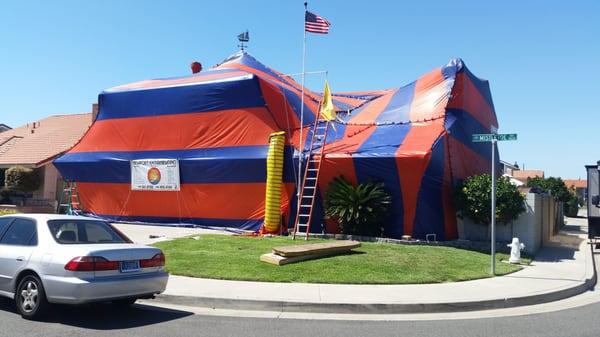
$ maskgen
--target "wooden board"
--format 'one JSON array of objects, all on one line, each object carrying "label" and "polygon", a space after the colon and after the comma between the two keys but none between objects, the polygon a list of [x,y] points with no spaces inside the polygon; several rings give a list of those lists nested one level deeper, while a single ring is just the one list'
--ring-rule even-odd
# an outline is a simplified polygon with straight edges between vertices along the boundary
[{"label": "wooden board", "polygon": [[284,257],[292,257],[319,254],[330,254],[348,251],[361,246],[361,243],[357,241],[343,240],[335,241],[320,243],[297,245],[278,247],[274,247],[272,250],[273,253]]},{"label": "wooden board", "polygon": [[273,253],[269,253],[261,255],[260,261],[280,266],[283,265],[303,261],[321,258],[327,257],[339,254],[339,252],[330,252],[328,253],[315,254],[287,257],[281,256]]}]

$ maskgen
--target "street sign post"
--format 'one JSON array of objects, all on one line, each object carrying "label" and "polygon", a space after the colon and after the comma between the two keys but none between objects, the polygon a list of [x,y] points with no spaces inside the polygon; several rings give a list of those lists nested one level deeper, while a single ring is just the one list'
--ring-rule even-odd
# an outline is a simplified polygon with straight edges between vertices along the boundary
[{"label": "street sign post", "polygon": [[472,137],[472,141],[475,142],[491,142],[492,140],[503,141],[512,141],[517,140],[517,134],[473,134]]},{"label": "street sign post", "polygon": [[[513,141],[517,140],[517,134],[502,134],[493,133],[489,134],[472,134],[472,142],[492,142],[492,165],[491,174],[492,180],[491,203],[491,274],[495,276],[495,263],[496,265],[495,256],[495,220],[496,198],[496,185],[495,162],[495,148],[498,141]],[[494,132],[498,130],[493,127]]]}]

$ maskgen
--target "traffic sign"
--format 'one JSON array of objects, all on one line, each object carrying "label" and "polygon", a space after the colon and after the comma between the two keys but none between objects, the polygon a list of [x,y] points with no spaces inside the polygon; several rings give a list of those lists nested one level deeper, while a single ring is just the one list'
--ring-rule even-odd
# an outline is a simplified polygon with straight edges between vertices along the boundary
[{"label": "traffic sign", "polygon": [[517,140],[517,134],[473,134],[472,137],[472,141],[475,142],[490,142],[494,140],[499,141],[512,141]]}]

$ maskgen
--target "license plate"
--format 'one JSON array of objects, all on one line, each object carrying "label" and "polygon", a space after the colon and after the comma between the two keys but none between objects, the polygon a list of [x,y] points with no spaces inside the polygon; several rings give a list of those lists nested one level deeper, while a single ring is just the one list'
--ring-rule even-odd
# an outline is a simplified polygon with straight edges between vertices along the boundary
[{"label": "license plate", "polygon": [[122,261],[120,264],[120,270],[122,273],[135,272],[140,270],[140,265],[139,261],[135,260],[133,261]]}]

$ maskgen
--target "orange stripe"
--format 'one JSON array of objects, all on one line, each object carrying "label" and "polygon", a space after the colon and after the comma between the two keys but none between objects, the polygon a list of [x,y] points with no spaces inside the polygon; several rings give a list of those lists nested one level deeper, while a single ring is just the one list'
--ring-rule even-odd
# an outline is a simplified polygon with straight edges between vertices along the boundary
[{"label": "orange stripe", "polygon": [[221,79],[245,75],[248,73],[244,72],[238,71],[236,72],[223,73],[215,74],[204,74],[197,76],[191,76],[183,78],[177,79],[164,79],[146,80],[123,85],[111,88],[110,91],[116,91],[160,87],[184,84],[193,83],[199,83],[212,80]]},{"label": "orange stripe", "polygon": [[216,148],[218,147],[264,145],[268,144],[269,134],[279,130],[268,110],[264,108],[250,108],[241,110],[227,110],[212,112],[182,114],[101,120],[95,122],[80,143],[73,148],[70,152],[119,151],[135,151],[181,149]]},{"label": "orange stripe", "polygon": [[450,136],[449,139],[449,154],[451,162],[452,170],[454,177],[458,179],[463,179],[473,175],[484,173],[489,173],[491,169],[491,162]]},{"label": "orange stripe", "polygon": [[[265,183],[200,184],[181,184],[181,191],[166,192],[146,191],[130,191],[130,184],[98,183],[89,183],[79,182],[78,186],[81,200],[85,210],[99,214],[121,216],[145,216],[168,217],[229,219],[264,219]],[[282,200],[282,210],[288,205],[293,184],[286,184]]]},{"label": "orange stripe", "polygon": [[[343,138],[326,146],[325,152],[329,154],[333,153],[344,154],[351,154],[357,151],[360,147],[371,135],[375,131],[376,127],[375,125],[347,125],[345,131]],[[350,120],[349,123],[373,123],[379,115],[387,106],[393,96],[393,92],[390,92],[385,95],[367,104],[364,109]]]},{"label": "orange stripe", "polygon": [[[443,118],[439,118],[426,122],[413,122],[409,131],[396,153],[396,159],[401,185],[404,208],[404,234],[412,235],[419,191],[423,175],[429,164],[433,144],[445,130]],[[415,85],[415,92],[411,106],[410,117],[411,121],[421,121],[436,117],[444,117],[445,110],[448,100],[448,94],[449,88],[446,87],[441,69],[437,69],[418,79]]]},{"label": "orange stripe", "polygon": [[417,80],[415,87],[415,91],[413,99],[411,103],[410,118],[411,121],[421,121],[432,118],[441,117],[445,114],[445,110],[450,93],[449,83],[446,82],[443,76],[441,69],[437,69],[430,72]]},{"label": "orange stripe", "polygon": [[300,123],[299,119],[281,91],[268,81],[260,80],[259,83],[265,101],[268,109],[272,113],[278,127],[278,130],[286,131],[286,144],[292,144],[297,148],[299,148],[299,138],[297,134]]},{"label": "orange stripe", "polygon": [[448,108],[462,109],[466,111],[487,129],[490,125],[499,126],[493,109],[487,101],[481,94],[478,89],[465,74],[461,72],[457,75],[452,93],[452,98],[448,104]]},{"label": "orange stripe", "polygon": [[428,166],[430,159],[432,150],[432,146],[435,141],[444,131],[444,119],[438,119],[431,122],[423,123],[413,123],[409,132],[396,153],[396,162],[399,175],[404,207],[404,233],[408,235],[412,235],[418,195],[423,175]]}]

